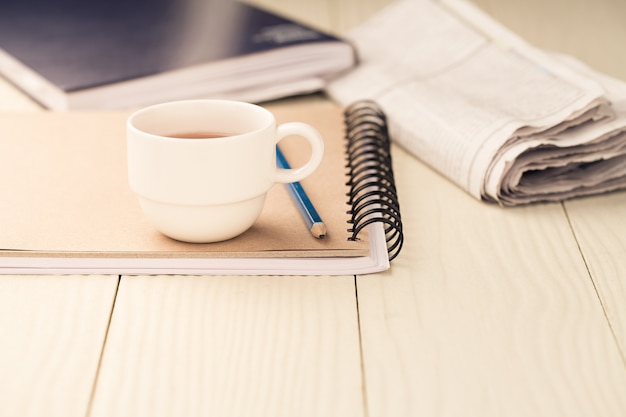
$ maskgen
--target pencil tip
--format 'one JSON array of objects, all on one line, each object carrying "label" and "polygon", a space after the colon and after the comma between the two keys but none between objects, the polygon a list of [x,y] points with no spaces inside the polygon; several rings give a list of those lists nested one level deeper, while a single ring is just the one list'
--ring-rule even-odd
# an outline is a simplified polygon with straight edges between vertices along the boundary
[{"label": "pencil tip", "polygon": [[327,229],[324,223],[323,223],[318,222],[313,224],[310,230],[313,235],[314,236],[318,238],[325,238],[327,233]]}]

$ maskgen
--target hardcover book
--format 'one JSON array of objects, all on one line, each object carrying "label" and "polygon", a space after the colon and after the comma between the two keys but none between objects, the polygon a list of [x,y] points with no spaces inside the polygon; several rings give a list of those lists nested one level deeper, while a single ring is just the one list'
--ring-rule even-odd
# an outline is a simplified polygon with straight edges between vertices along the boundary
[{"label": "hardcover book", "polygon": [[320,90],[325,86],[328,79],[351,68],[356,62],[354,50],[349,43],[321,31],[248,4],[232,0],[98,0],[86,2],[79,0],[19,0],[0,4],[0,73],[44,106],[54,110],[127,108],[184,98],[222,98],[258,102]]}]

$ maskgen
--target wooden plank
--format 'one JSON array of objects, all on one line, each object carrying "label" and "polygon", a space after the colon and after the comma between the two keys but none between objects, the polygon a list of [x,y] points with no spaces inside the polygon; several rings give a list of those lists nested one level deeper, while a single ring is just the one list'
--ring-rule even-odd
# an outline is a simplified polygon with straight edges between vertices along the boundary
[{"label": "wooden plank", "polygon": [[118,276],[0,276],[0,356],[0,416],[7,417],[45,416],[50,417],[76,417],[85,415],[92,391],[118,282]]},{"label": "wooden plank", "polygon": [[336,34],[345,34],[374,15],[374,14],[393,2],[393,0],[370,0],[366,1],[360,0],[348,0],[334,1],[330,0],[332,29]]},{"label": "wooden plank", "polygon": [[291,18],[311,25],[314,27],[339,35],[343,34],[368,18],[394,0],[370,0],[366,1],[358,0],[330,0],[310,2],[293,0],[247,0],[248,3],[255,4]]},{"label": "wooden plank", "polygon": [[0,111],[41,111],[44,109],[33,100],[18,89],[3,77],[0,74]]},{"label": "wooden plank", "polygon": [[294,20],[308,24],[318,29],[329,31],[333,30],[330,19],[329,4],[332,0],[327,0],[311,2],[288,0],[245,0],[246,3],[252,4],[266,9]]},{"label": "wooden plank", "polygon": [[162,277],[122,277],[90,417],[131,416],[226,416],[247,417],[363,416],[363,405],[354,277]]},{"label": "wooden plank", "polygon": [[626,55],[621,44],[615,39],[626,39],[626,26],[624,20],[626,13],[626,3],[622,0],[524,0],[471,0],[504,25],[534,45],[551,51],[569,54],[578,58],[600,71],[621,79],[626,79]]},{"label": "wooden plank", "polygon": [[602,196],[569,201],[565,206],[597,291],[623,356],[626,358],[626,295],[626,191]]},{"label": "wooden plank", "polygon": [[399,416],[547,416],[626,416],[626,370],[562,207],[559,203],[510,209],[478,202],[396,147],[394,159],[407,240],[403,251],[388,273],[359,277],[357,281],[367,402],[370,417]]}]

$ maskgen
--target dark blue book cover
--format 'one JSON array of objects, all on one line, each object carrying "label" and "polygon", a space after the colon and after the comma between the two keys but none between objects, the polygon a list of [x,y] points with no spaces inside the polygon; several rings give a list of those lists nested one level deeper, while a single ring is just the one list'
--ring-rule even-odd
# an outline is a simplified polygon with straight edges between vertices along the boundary
[{"label": "dark blue book cover", "polygon": [[[17,0],[0,0],[0,50],[66,93],[138,79],[220,61],[313,43],[345,43],[337,38],[255,7],[235,1],[222,0]],[[232,71],[253,74],[264,69],[260,61],[258,68],[232,67]],[[7,79],[12,79],[12,71],[0,66],[0,70]]]}]

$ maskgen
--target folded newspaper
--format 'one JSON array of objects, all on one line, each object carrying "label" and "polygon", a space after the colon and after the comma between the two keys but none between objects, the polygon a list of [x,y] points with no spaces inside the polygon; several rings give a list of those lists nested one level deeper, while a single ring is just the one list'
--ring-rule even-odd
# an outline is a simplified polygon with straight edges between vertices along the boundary
[{"label": "folded newspaper", "polygon": [[330,84],[327,91],[332,98],[346,105],[359,99],[373,99],[386,111],[392,140],[449,178],[476,198],[505,205],[514,205],[545,201],[554,201],[626,188],[626,83],[595,72],[570,57],[554,55],[534,47],[464,0],[398,0],[346,35],[355,45],[360,56],[359,66]]}]

